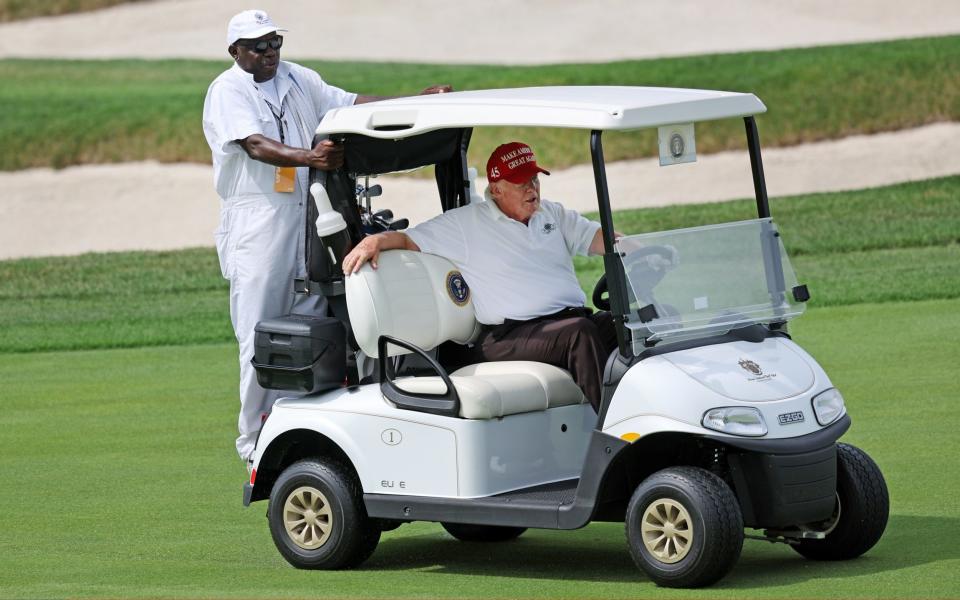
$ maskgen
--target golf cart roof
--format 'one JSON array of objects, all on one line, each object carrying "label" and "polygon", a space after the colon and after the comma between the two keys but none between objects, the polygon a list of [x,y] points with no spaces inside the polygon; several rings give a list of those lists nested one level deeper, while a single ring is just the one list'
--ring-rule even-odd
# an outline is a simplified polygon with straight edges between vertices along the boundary
[{"label": "golf cart roof", "polygon": [[468,91],[393,99],[332,110],[326,114],[315,133],[325,135],[349,133],[384,139],[403,138],[441,129],[487,126],[523,126],[572,128],[594,130],[627,130],[733,117],[743,117],[765,112],[765,105],[754,94],[691,89],[613,86],[555,86]]}]

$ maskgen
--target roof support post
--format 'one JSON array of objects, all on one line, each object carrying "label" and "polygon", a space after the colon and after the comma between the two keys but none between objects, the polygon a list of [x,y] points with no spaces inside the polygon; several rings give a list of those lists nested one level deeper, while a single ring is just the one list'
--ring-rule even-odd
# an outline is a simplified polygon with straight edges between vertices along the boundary
[{"label": "roof support post", "polygon": [[[785,279],[780,253],[779,234],[774,226],[770,223],[762,224],[761,243],[763,251],[766,283],[775,314],[782,315],[783,311],[783,304],[786,300]],[[755,190],[757,209],[759,218],[763,219],[771,217],[761,157],[758,131],[754,117],[750,116],[744,118]]]},{"label": "roof support post", "polygon": [[620,258],[614,247],[614,229],[601,140],[602,130],[592,130],[590,144],[604,246],[604,267],[606,275],[612,316],[614,321],[620,355],[626,358],[632,356],[632,350],[628,346],[628,338],[624,324],[624,317],[629,309],[625,276]]},{"label": "roof support post", "polygon": [[770,217],[770,213],[763,169],[758,132],[755,120],[753,116],[749,116],[744,118],[756,199],[758,214],[759,218],[765,218]]}]

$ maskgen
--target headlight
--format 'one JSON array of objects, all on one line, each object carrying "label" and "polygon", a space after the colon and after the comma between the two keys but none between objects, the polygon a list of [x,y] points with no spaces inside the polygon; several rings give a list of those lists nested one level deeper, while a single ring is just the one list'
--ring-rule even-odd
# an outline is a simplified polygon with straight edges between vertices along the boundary
[{"label": "headlight", "polygon": [[837,389],[831,388],[819,394],[812,399],[812,403],[815,415],[818,422],[822,427],[835,421],[844,412],[844,401],[842,396]]},{"label": "headlight", "polygon": [[762,436],[767,434],[767,427],[759,410],[748,407],[724,407],[712,409],[706,412],[702,420],[703,427],[730,434],[744,436]]}]

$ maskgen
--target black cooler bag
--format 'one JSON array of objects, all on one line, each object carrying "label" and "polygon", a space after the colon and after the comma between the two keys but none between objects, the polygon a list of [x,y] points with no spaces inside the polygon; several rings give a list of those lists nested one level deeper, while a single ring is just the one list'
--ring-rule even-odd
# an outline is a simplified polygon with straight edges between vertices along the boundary
[{"label": "black cooler bag", "polygon": [[256,370],[259,384],[262,388],[310,393],[343,385],[346,378],[346,332],[343,323],[334,318],[293,314],[259,322],[255,328],[255,353],[252,363]]}]

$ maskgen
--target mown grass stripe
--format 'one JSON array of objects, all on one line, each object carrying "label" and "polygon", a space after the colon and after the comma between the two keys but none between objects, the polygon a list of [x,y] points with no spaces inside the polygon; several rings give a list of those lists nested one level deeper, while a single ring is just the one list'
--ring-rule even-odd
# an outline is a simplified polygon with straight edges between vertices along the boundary
[{"label": "mown grass stripe", "polygon": [[[770,200],[771,212],[782,233],[791,256],[810,255],[880,249],[919,247],[960,242],[960,177],[952,176],[875,188],[774,198]],[[632,233],[665,230],[753,218],[757,215],[753,198],[729,202],[684,205],[617,211],[615,223],[619,231]]]}]

